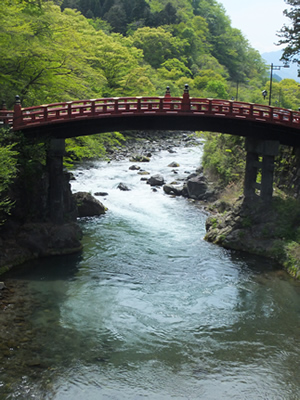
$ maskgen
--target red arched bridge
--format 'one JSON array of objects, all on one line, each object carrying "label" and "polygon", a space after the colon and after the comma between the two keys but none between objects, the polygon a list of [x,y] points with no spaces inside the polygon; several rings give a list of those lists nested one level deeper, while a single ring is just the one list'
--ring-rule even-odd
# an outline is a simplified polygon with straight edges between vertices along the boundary
[{"label": "red arched bridge", "polygon": [[[253,200],[258,195],[265,201],[272,200],[274,163],[279,143],[294,146],[300,146],[300,112],[293,111],[277,107],[242,102],[211,99],[191,98],[187,84],[182,97],[171,97],[168,88],[164,97],[133,97],[107,98],[59,103],[22,108],[20,101],[18,97],[13,111],[9,111],[4,108],[0,111],[0,123],[8,125],[15,131],[22,131],[26,137],[41,139],[51,138],[47,160],[50,173],[49,200],[50,217],[53,222],[62,223],[64,218],[63,193],[62,187],[63,173],[64,139],[71,137],[94,134],[104,132],[132,130],[169,130],[208,131],[232,134],[246,137],[246,165],[244,187],[245,199]],[[260,171],[260,182],[256,181]]]},{"label": "red arched bridge", "polygon": [[275,140],[283,144],[295,146],[300,146],[300,112],[271,106],[242,102],[190,97],[187,86],[182,97],[171,97],[169,91],[162,97],[132,97],[106,98],[65,102],[22,108],[19,100],[17,100],[13,111],[2,109],[0,113],[0,121],[10,125],[14,131],[21,130],[26,136],[40,138],[48,137],[57,138],[65,138],[113,131],[136,130],[171,130],[210,131],[250,137],[262,140]]}]

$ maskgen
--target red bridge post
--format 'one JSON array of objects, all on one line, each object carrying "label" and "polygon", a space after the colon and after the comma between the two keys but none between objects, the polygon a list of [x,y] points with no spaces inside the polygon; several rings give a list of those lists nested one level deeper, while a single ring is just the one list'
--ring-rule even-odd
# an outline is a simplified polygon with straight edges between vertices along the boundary
[{"label": "red bridge post", "polygon": [[[170,109],[170,104],[169,104],[171,101],[170,87],[168,86],[167,85],[165,95],[163,99],[160,99],[160,104],[159,106],[161,112],[164,108]],[[167,104],[165,107],[164,104]]]},{"label": "red bridge post", "polygon": [[190,104],[189,87],[187,83],[185,86],[182,102],[181,110],[184,111],[190,111]]},{"label": "red bridge post", "polygon": [[13,128],[15,129],[22,125],[22,109],[20,97],[17,95],[15,98],[14,112],[13,123]]},{"label": "red bridge post", "polygon": [[167,99],[171,97],[170,91],[170,87],[168,85],[166,88],[165,97],[164,95],[165,99]]}]

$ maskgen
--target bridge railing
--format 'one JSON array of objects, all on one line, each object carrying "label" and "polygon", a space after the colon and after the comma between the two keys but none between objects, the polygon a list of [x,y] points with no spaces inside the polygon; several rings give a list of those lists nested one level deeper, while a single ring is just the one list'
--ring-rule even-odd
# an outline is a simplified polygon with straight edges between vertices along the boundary
[{"label": "bridge railing", "polygon": [[287,124],[300,125],[300,112],[281,108],[282,107],[275,107],[267,106],[251,103],[239,102],[222,100],[212,99],[203,99],[191,98],[190,102],[191,104],[191,110],[195,113],[205,114],[219,116],[224,116],[257,120],[269,122],[281,122]]},{"label": "bridge railing", "polygon": [[11,125],[13,122],[13,111],[4,111],[0,110],[0,126],[3,125]]},{"label": "bridge railing", "polygon": [[68,102],[66,103],[57,103],[32,107],[22,108],[18,116],[15,116],[14,124],[14,128],[19,128],[31,125],[46,123],[53,121],[59,121],[79,118],[94,117],[101,115],[115,115],[127,113],[139,114],[155,112],[156,113],[170,111],[179,112],[182,108],[182,98],[150,97],[136,97],[138,98],[127,97],[123,98],[108,98]]},{"label": "bridge railing", "polygon": [[184,93],[183,97],[173,97],[169,96],[159,97],[129,97],[111,98],[91,99],[50,104],[33,107],[21,108],[20,104],[15,107],[14,112],[5,110],[0,111],[0,120],[3,123],[13,124],[14,130],[67,120],[91,118],[101,116],[113,116],[135,114],[166,114],[171,113],[175,114],[190,113],[197,115],[203,115],[239,119],[244,119],[275,123],[300,127],[300,113],[297,111],[293,111],[281,108],[250,103],[204,98],[193,98],[189,97],[188,93]]}]

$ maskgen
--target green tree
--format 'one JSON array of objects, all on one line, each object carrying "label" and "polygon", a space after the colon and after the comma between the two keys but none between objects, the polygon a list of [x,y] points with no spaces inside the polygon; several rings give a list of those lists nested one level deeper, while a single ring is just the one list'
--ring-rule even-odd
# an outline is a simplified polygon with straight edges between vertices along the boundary
[{"label": "green tree", "polygon": [[162,64],[161,68],[158,69],[158,72],[162,75],[164,79],[175,81],[182,77],[191,77],[192,75],[191,71],[186,67],[184,63],[177,59],[169,59]]},{"label": "green tree", "polygon": [[91,23],[78,12],[67,8],[62,12],[59,7],[51,3],[44,3],[42,9],[33,14],[26,11],[24,7],[15,0],[13,5],[0,6],[0,18],[1,22],[0,33],[1,46],[0,51],[0,93],[10,106],[14,102],[14,94],[20,94],[23,106],[84,98],[94,98],[122,93],[122,83],[126,74],[137,68],[142,61],[142,52],[134,47],[131,41],[127,41],[118,35],[110,36],[106,34],[100,29],[95,29],[94,24],[98,28],[97,20]]},{"label": "green tree", "polygon": [[169,59],[178,58],[180,61],[182,52],[182,45],[180,41],[174,37],[171,34],[161,27],[155,28],[144,27],[137,30],[132,36],[132,44],[136,47],[142,50],[144,55],[144,60],[148,63],[154,68],[159,68],[163,63]]},{"label": "green tree", "polygon": [[215,82],[222,82],[225,86],[226,84],[226,80],[218,73],[211,69],[205,69],[200,71],[198,75],[194,78],[194,83],[196,88],[203,91],[203,90],[207,88],[210,83],[210,82],[214,81]]},{"label": "green tree", "polygon": [[112,27],[114,31],[120,33],[125,34],[127,30],[127,20],[126,13],[124,9],[120,4],[117,4],[112,7],[109,10],[104,16],[104,18]]},{"label": "green tree", "polygon": [[[284,79],[279,82],[274,81],[272,85],[272,105],[275,106],[282,107],[290,109],[299,110],[300,100],[299,84],[295,80],[291,79]],[[268,87],[269,81],[267,85]]]},{"label": "green tree", "polygon": [[[93,58],[94,38],[95,31],[85,18],[75,11],[67,9],[62,13],[59,7],[50,2],[44,4],[41,10],[34,14],[28,14],[23,6],[14,1],[14,6],[4,7],[1,2],[0,9],[0,39],[1,43],[0,52],[0,91],[3,98],[12,103],[12,98],[15,94],[19,94],[24,105],[29,105],[80,98],[94,95],[100,92],[105,80],[101,71],[97,71],[90,66]],[[11,97],[7,99],[8,93]]]},{"label": "green tree", "polygon": [[13,203],[9,196],[8,190],[13,181],[17,174],[17,158],[18,152],[14,148],[16,144],[10,143],[9,134],[3,127],[0,131],[0,191],[0,225],[2,225],[10,211],[13,205]]},{"label": "green tree", "polygon": [[130,40],[123,40],[123,37],[119,35],[106,36],[101,32],[99,32],[99,39],[96,46],[95,57],[93,61],[93,66],[97,69],[101,70],[106,80],[106,84],[103,90],[103,96],[122,95],[122,89],[121,82],[123,82],[127,74],[131,74],[132,70],[139,67],[139,64],[142,60],[142,52],[133,46]]},{"label": "green tree", "polygon": [[88,159],[98,159],[104,157],[108,148],[113,148],[116,146],[120,146],[125,139],[123,135],[117,132],[109,133],[105,133],[91,136],[83,136],[67,139],[66,140],[66,155],[64,159],[64,165],[69,168],[73,166],[75,162],[79,162]]},{"label": "green tree", "polygon": [[245,165],[245,161],[244,138],[238,136],[221,134],[211,133],[205,133],[206,141],[204,147],[204,153],[202,163],[206,173],[219,182],[222,187],[226,186],[230,183],[241,181],[244,177]]},{"label": "green tree", "polygon": [[[284,15],[290,19],[290,24],[284,25],[281,29],[279,36],[280,37],[279,44],[285,44],[286,46],[283,52],[282,60],[289,62],[293,62],[298,64],[299,67],[300,63],[299,55],[300,51],[300,32],[299,28],[300,12],[300,0],[284,0],[291,8],[284,10]],[[298,74],[299,76],[299,69]]]},{"label": "green tree", "polygon": [[147,66],[137,66],[129,70],[119,81],[120,88],[115,92],[120,92],[119,95],[122,96],[134,96],[138,95],[142,96],[157,95],[157,90],[153,82],[153,75],[156,75],[156,73],[151,67]]},{"label": "green tree", "polygon": [[204,18],[198,16],[191,18],[186,22],[182,22],[176,25],[174,25],[172,31],[174,36],[182,41],[184,53],[188,62],[188,66],[190,69],[192,65],[195,64],[197,58],[201,55],[203,55],[208,52],[210,48],[207,39],[209,33],[207,24]]},{"label": "green tree", "polygon": [[229,95],[228,94],[227,83],[221,80],[210,80],[207,85],[205,89],[205,97],[207,97],[214,98],[212,97],[223,99],[228,99]]}]

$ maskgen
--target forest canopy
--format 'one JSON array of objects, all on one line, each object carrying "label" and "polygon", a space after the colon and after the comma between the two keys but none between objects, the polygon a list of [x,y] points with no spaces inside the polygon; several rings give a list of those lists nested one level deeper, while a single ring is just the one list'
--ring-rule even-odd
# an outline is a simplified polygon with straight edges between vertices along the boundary
[{"label": "forest canopy", "polygon": [[[262,90],[268,89],[269,71],[258,51],[252,48],[240,30],[233,28],[222,4],[214,0],[110,0],[3,0],[0,4],[0,95],[10,108],[13,104],[15,95],[19,95],[24,106],[80,99],[110,96],[163,95],[167,86],[171,87],[171,93],[176,96],[181,95],[185,83],[189,83],[191,96],[233,99],[262,103]],[[288,44],[284,54],[285,60],[297,62],[297,52],[300,46],[297,31],[299,12],[299,0],[287,0],[292,7],[286,14],[293,21],[293,27],[283,27],[281,41]],[[286,108],[298,108],[300,102],[296,82],[278,81],[274,80],[273,95],[274,103]]]},{"label": "forest canopy", "polygon": [[258,52],[252,48],[239,30],[231,27],[231,23],[222,5],[213,0],[198,1],[178,0],[171,2],[160,0],[59,0],[54,1],[38,0],[3,0],[0,5],[0,94],[11,108],[16,94],[20,95],[23,106],[61,101],[109,96],[154,95],[163,95],[167,85],[174,95],[181,95],[185,81],[189,83],[192,95],[206,97],[236,97],[235,85],[239,82],[241,100],[250,85],[252,89],[251,101],[261,101],[261,88],[267,80],[265,65]]}]

